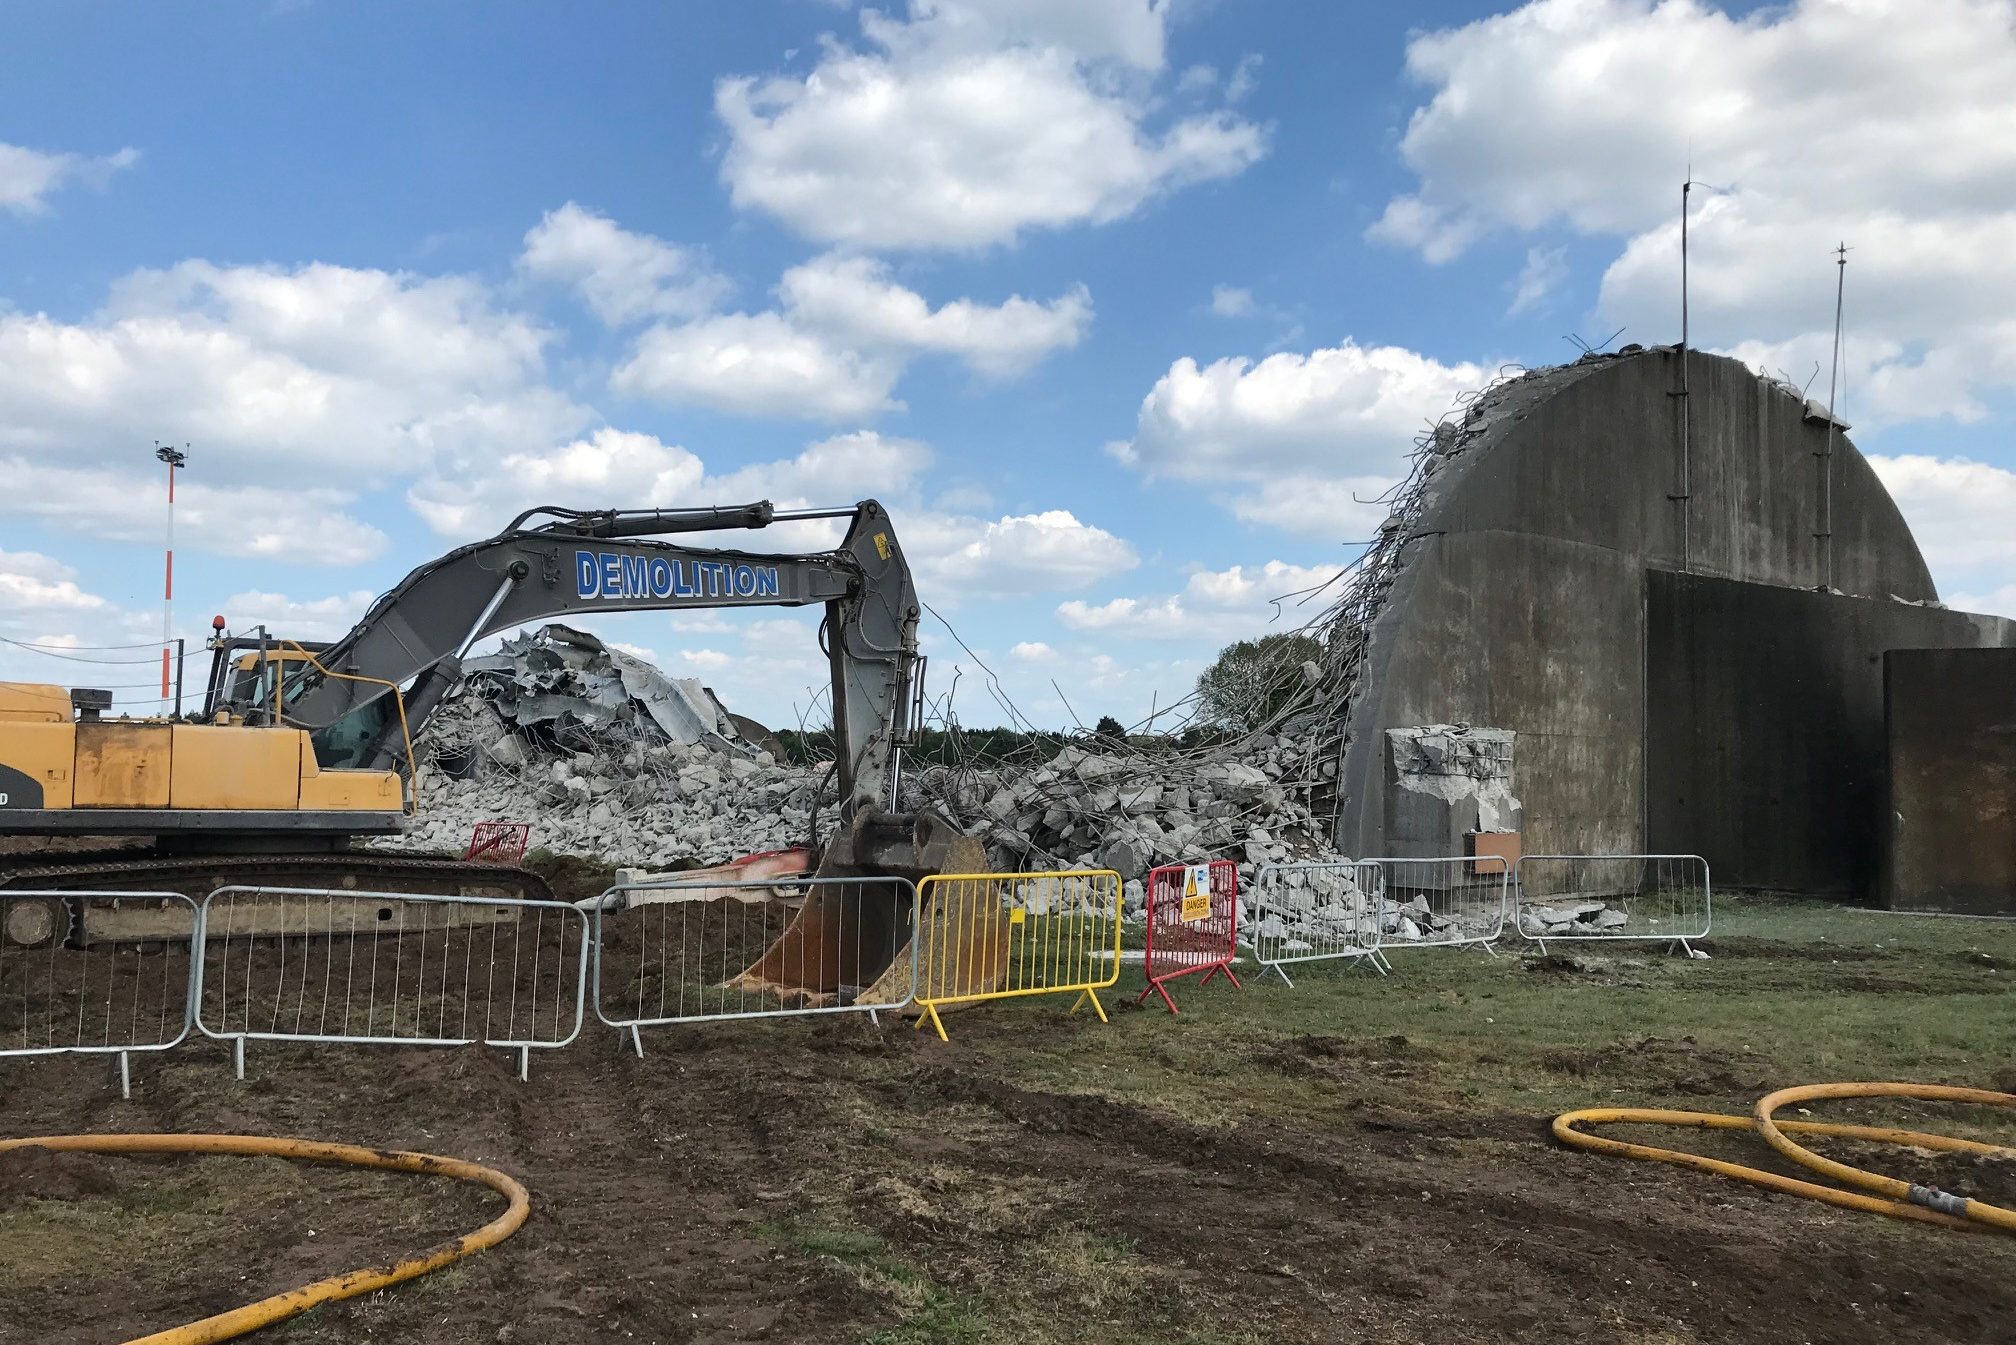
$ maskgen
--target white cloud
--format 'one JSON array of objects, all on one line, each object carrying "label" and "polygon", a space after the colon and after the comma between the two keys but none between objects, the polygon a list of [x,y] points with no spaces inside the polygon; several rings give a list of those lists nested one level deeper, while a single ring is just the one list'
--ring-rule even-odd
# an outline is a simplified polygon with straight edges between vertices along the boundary
[{"label": "white cloud", "polygon": [[1517,315],[1541,304],[1555,294],[1568,279],[1564,247],[1546,248],[1535,247],[1528,250],[1525,263],[1513,284],[1513,297],[1507,311],[1509,315]]},{"label": "white cloud", "polygon": [[[1294,605],[1298,597],[1333,581],[1341,567],[1304,567],[1272,559],[1263,565],[1193,573],[1180,593],[1150,598],[1118,598],[1096,605],[1077,600],[1062,602],[1056,612],[1061,623],[1069,629],[1146,638],[1178,640],[1195,639],[1228,640],[1251,635],[1271,624],[1280,629],[1293,629],[1321,610],[1322,597],[1304,606]],[[1277,611],[1275,599],[1288,599]]]},{"label": "white cloud", "polygon": [[[580,508],[640,508],[752,502],[765,497],[788,507],[806,504],[850,504],[875,493],[905,493],[932,460],[929,447],[920,442],[863,431],[818,441],[791,459],[751,465],[712,475],[699,457],[682,446],[662,442],[654,436],[605,427],[556,449],[507,455],[476,472],[474,463],[420,479],[409,491],[409,504],[439,534],[453,538],[486,537],[524,509],[545,503]],[[818,549],[832,544],[839,534],[831,525],[787,524],[764,530],[753,544],[768,549]],[[752,535],[736,533],[736,542],[749,542]]]},{"label": "white cloud", "polygon": [[[184,472],[176,490],[177,549],[240,557],[284,560],[292,564],[341,566],[371,560],[384,553],[390,543],[385,533],[352,512],[356,498],[347,492],[323,488],[283,488],[206,484],[198,473]],[[165,483],[158,472],[122,468],[57,466],[22,457],[0,456],[0,516],[26,517],[103,542],[159,543],[165,530]]]},{"label": "white cloud", "polygon": [[830,39],[809,75],[722,79],[715,87],[715,110],[730,134],[721,172],[738,207],[766,210],[808,238],[874,247],[966,248],[1011,242],[1026,229],[1110,222],[1184,185],[1236,175],[1266,152],[1264,129],[1225,110],[1201,112],[1159,127],[1148,87],[1161,67],[1168,6],[1137,0],[912,0],[908,22],[864,10],[865,51]]},{"label": "white cloud", "polygon": [[274,637],[301,640],[333,640],[348,632],[374,600],[375,594],[365,589],[313,599],[297,599],[273,592],[250,590],[225,597],[219,610],[232,630],[241,632],[263,624]]},{"label": "white cloud", "polygon": [[519,315],[498,311],[477,282],[314,264],[297,268],[225,267],[191,260],[165,270],[138,270],[114,286],[106,310],[85,322],[64,322],[44,314],[0,314],[0,452],[74,465],[131,461],[158,437],[193,444],[191,475],[213,481],[324,484],[335,470],[347,476],[409,469],[446,445],[474,442],[493,448],[547,442],[576,429],[586,413],[542,384],[545,330]]},{"label": "white cloud", "polygon": [[1337,540],[1359,538],[1384,515],[1381,508],[1352,501],[1353,491],[1370,500],[1398,478],[1414,435],[1449,409],[1459,392],[1482,385],[1487,374],[1475,363],[1448,365],[1398,347],[1363,347],[1349,341],[1305,354],[1277,353],[1256,363],[1244,357],[1222,359],[1201,367],[1187,356],[1175,362],[1143,399],[1134,439],[1108,446],[1114,457],[1153,478],[1236,483],[1245,489],[1220,500],[1242,519]]},{"label": "white cloud", "polygon": [[925,514],[900,522],[905,548],[924,592],[970,595],[1015,595],[1079,587],[1136,567],[1140,560],[1131,544],[1105,530],[1083,522],[1067,510],[1050,510],[1035,514],[1003,517],[992,521]]},{"label": "white cloud", "polygon": [[1333,477],[1362,474],[1367,465],[1392,463],[1422,425],[1447,410],[1458,393],[1484,383],[1484,369],[1474,364],[1447,365],[1399,347],[1362,347],[1349,341],[1304,354],[1280,353],[1255,362],[1243,357],[1221,359],[1202,367],[1188,357],[1177,360],[1143,399],[1134,440],[1115,449],[1120,459],[1153,475],[1187,479],[1263,481],[1286,469]]},{"label": "white cloud", "polygon": [[2016,517],[2016,472],[1974,461],[1916,455],[1869,455],[1869,461],[1905,516],[1948,603],[1964,609],[2011,613],[2010,595],[2016,592],[2016,532],[2010,524]]},{"label": "white cloud", "polygon": [[0,551],[0,609],[11,622],[57,614],[102,611],[110,606],[104,599],[81,588],[74,569],[46,555],[24,551],[12,552]]},{"label": "white cloud", "polygon": [[1226,88],[1227,101],[1235,104],[1244,100],[1258,84],[1258,74],[1264,58],[1256,53],[1249,53],[1240,59],[1227,81]]},{"label": "white cloud", "polygon": [[998,378],[1022,373],[1054,351],[1076,346],[1093,318],[1089,292],[1080,284],[1054,300],[1036,301],[1016,295],[996,306],[959,298],[933,310],[922,296],[890,280],[887,265],[869,258],[828,254],[784,272],[778,291],[795,324],[819,330],[856,346],[949,354],[962,359],[977,372]]},{"label": "white cloud", "polygon": [[927,42],[935,47],[982,51],[1011,42],[1066,49],[1086,59],[1111,59],[1145,70],[1159,69],[1165,61],[1165,29],[1171,6],[1170,0],[912,0],[909,25],[879,17],[863,21],[872,34],[894,46]]},{"label": "white cloud", "polygon": [[1039,663],[1055,661],[1058,652],[1049,644],[1041,641],[1025,641],[1016,643],[1010,650],[1011,657],[1027,662]]},{"label": "white cloud", "polygon": [[[1490,232],[1562,230],[1623,241],[1603,280],[1599,310],[1646,341],[1677,334],[1679,182],[1688,170],[1719,188],[1696,188],[1690,233],[1693,335],[1698,343],[1781,355],[1796,349],[1803,376],[1811,349],[1831,337],[1833,275],[1827,251],[1844,238],[1853,248],[1848,278],[1849,340],[1863,345],[1866,422],[1978,413],[1980,391],[2016,385],[2016,114],[2016,7],[2007,0],[1801,0],[1736,16],[1691,0],[1537,0],[1509,13],[1412,38],[1408,71],[1431,91],[1405,131],[1401,153],[1419,179],[1414,190],[1393,200],[1373,233],[1443,262]],[[1590,116],[1591,107],[1662,108],[1661,116]]]},{"label": "white cloud", "polygon": [[652,316],[691,318],[707,313],[727,295],[730,285],[711,270],[702,255],[647,234],[626,231],[609,219],[570,202],[544,216],[526,235],[518,267],[531,277],[575,287],[594,313],[607,324],[617,325]]},{"label": "white cloud", "polygon": [[96,158],[70,153],[49,153],[0,141],[0,210],[20,215],[35,215],[47,209],[46,197],[74,180],[102,188],[112,175],[138,161],[139,152],[128,147],[110,155]]},{"label": "white cloud", "polygon": [[1211,301],[1211,311],[1218,316],[1232,318],[1245,318],[1253,315],[1259,310],[1249,289],[1221,285],[1213,287]]},{"label": "white cloud", "polygon": [[889,398],[902,367],[896,359],[865,355],[798,328],[777,312],[725,314],[682,326],[655,326],[640,338],[629,360],[615,370],[610,385],[620,393],[700,406],[738,415],[833,420],[864,418],[899,405]]},{"label": "white cloud", "polygon": [[831,421],[862,418],[903,406],[890,395],[909,361],[922,354],[954,355],[984,377],[1003,378],[1024,372],[1052,352],[1077,345],[1093,316],[1090,295],[1081,285],[1048,302],[1013,296],[997,306],[957,298],[934,309],[921,295],[891,280],[887,266],[875,259],[827,254],[785,271],[777,288],[782,310],[708,317],[683,325],[657,324],[640,337],[630,358],[613,373],[611,384],[619,392],[750,416]]}]

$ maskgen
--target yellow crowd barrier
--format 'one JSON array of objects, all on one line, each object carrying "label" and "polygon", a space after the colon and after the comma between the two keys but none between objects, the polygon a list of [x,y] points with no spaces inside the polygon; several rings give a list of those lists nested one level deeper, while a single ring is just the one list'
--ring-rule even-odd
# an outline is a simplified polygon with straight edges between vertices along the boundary
[{"label": "yellow crowd barrier", "polygon": [[1120,970],[1121,879],[1113,870],[1032,873],[941,875],[926,878],[919,889],[917,1027],[930,1023],[943,1041],[948,1039],[939,1010],[945,1006],[1045,994],[1077,993],[1071,1012],[1089,1000],[1104,1022],[1107,1016],[1096,991],[1115,985]]}]

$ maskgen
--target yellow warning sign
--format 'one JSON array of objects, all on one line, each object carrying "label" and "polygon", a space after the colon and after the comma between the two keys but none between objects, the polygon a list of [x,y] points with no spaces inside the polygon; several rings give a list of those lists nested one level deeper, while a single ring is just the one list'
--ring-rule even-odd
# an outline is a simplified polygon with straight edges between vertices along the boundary
[{"label": "yellow warning sign", "polygon": [[1212,902],[1210,869],[1208,865],[1186,866],[1180,911],[1180,920],[1185,923],[1209,919]]}]

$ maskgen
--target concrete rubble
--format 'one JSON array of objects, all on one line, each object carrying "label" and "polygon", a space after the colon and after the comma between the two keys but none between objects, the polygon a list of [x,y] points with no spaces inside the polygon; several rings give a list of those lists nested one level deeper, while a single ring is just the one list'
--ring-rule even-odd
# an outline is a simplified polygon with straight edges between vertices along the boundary
[{"label": "concrete rubble", "polygon": [[[435,851],[459,851],[481,820],[530,822],[533,846],[648,869],[686,868],[809,843],[815,791],[824,786],[827,820],[833,804],[827,761],[787,764],[743,735],[710,692],[666,678],[648,664],[563,627],[507,644],[504,654],[472,661],[464,685],[433,716],[419,740],[420,819],[398,845]],[[1122,874],[1127,912],[1142,913],[1146,872],[1156,864],[1221,857],[1235,860],[1247,915],[1262,868],[1270,864],[1343,861],[1326,845],[1327,825],[1311,808],[1311,782],[1299,774],[1310,747],[1291,722],[1282,732],[1249,737],[1238,760],[1204,754],[1168,759],[1094,741],[1063,745],[1042,761],[1002,766],[915,767],[904,776],[904,807],[935,806],[983,842],[997,871],[1111,868]],[[1371,905],[1353,869],[1284,873],[1260,932],[1296,945],[1370,931]],[[1423,896],[1402,893],[1384,910],[1382,940],[1388,944],[1450,936],[1453,920]]]}]

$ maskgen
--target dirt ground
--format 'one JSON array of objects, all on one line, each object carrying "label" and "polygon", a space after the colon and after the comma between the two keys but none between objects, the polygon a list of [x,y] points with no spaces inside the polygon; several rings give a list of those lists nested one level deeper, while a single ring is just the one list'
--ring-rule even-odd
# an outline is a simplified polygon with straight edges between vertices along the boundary
[{"label": "dirt ground", "polygon": [[[1780,1084],[1860,1077],[2009,1085],[2016,928],[1760,905],[1725,912],[1710,962],[1556,945],[1556,956],[1396,953],[1394,977],[1318,970],[1281,983],[1175,988],[1182,1015],[1115,1005],[1111,1024],[1043,999],[953,1015],[950,1041],[857,1018],[722,1024],[647,1032],[642,1060],[604,1030],[535,1061],[527,1084],[503,1051],[251,1046],[248,1080],[234,1082],[224,1048],[205,1042],[139,1065],[130,1103],[92,1061],[0,1061],[0,1134],[161,1130],[291,1134],[453,1154],[506,1168],[532,1189],[533,1219],[502,1247],[413,1285],[315,1312],[270,1334],[294,1342],[1050,1342],[1629,1342],[1980,1342],[2009,1339],[2016,1309],[2016,1242],[1918,1228],[1680,1171],[1560,1149],[1545,1123],[1568,1105],[1654,1105],[1737,1111]],[[0,1159],[0,1341],[120,1341],[477,1227],[500,1203],[480,1187],[257,1160],[107,1160],[42,1153]],[[2010,1166],[1885,1152],[1858,1154],[1874,1167],[2008,1199]],[[2016,1118],[1952,1109],[1838,1106],[1825,1113],[2016,1141]],[[1769,1164],[1754,1138],[1640,1131],[1630,1137]]]}]

